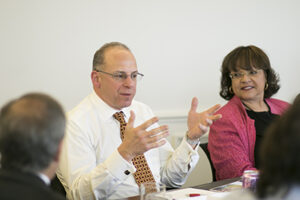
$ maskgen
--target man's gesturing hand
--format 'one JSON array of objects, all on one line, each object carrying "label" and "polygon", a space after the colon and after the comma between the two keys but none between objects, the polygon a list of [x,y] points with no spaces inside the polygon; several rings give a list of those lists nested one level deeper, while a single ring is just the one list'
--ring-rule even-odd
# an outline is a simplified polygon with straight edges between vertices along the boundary
[{"label": "man's gesturing hand", "polygon": [[213,123],[213,121],[220,119],[222,117],[221,114],[214,115],[214,113],[222,106],[218,104],[216,105],[215,105],[207,110],[200,113],[196,112],[198,105],[198,98],[194,97],[191,104],[191,108],[188,114],[188,138],[192,140],[195,140],[199,138],[205,133],[208,131],[208,127]]},{"label": "man's gesturing hand", "polygon": [[122,157],[128,161],[131,161],[135,156],[140,155],[149,150],[153,148],[156,148],[161,146],[165,144],[167,142],[164,140],[162,140],[162,138],[166,138],[169,134],[168,130],[168,126],[164,125],[148,131],[146,131],[146,129],[155,123],[158,122],[158,118],[154,117],[148,120],[139,126],[134,128],[133,125],[134,125],[135,115],[133,111],[130,111],[130,115],[131,114],[126,127],[125,129],[124,138],[122,143],[118,148],[118,150]]}]

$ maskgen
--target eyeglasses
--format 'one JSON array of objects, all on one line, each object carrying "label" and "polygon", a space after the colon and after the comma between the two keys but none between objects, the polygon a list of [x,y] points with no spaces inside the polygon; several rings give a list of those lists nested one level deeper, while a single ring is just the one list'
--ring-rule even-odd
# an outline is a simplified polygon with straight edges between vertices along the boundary
[{"label": "eyeglasses", "polygon": [[[126,80],[128,77],[127,73],[122,71],[118,71],[111,73],[106,72],[101,70],[97,70],[97,68],[95,71],[103,73],[111,76],[114,80],[119,81],[121,82]],[[142,79],[144,75],[138,72],[133,72],[130,74],[130,78],[134,81],[138,81]]]},{"label": "eyeglasses", "polygon": [[258,75],[259,71],[262,71],[262,69],[258,69],[260,70],[255,70],[245,71],[245,73],[241,72],[233,72],[229,74],[229,77],[232,79],[240,79],[246,75],[249,77],[256,77]]}]

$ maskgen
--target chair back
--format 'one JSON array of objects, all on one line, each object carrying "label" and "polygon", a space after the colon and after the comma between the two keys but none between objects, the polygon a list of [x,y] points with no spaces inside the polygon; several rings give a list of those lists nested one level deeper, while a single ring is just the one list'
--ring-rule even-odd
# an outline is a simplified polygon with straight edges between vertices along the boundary
[{"label": "chair back", "polygon": [[211,160],[210,155],[208,148],[208,143],[200,143],[200,146],[205,153],[209,161],[211,168],[212,173],[213,181],[216,181],[215,169]]}]

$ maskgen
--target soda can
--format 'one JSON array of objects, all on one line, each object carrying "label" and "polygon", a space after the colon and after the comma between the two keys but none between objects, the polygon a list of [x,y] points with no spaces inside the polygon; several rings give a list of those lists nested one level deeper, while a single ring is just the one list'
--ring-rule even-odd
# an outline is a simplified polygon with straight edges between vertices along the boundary
[{"label": "soda can", "polygon": [[248,189],[254,192],[256,191],[256,184],[259,177],[259,171],[257,170],[245,170],[242,177],[242,187],[246,189]]}]

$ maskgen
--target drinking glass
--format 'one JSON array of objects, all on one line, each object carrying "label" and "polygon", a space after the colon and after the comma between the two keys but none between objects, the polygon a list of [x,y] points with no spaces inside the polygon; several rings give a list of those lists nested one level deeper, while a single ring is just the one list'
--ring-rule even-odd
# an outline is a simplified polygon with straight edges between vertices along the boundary
[{"label": "drinking glass", "polygon": [[140,200],[166,200],[171,199],[170,196],[171,195],[166,194],[166,185],[162,183],[151,182],[141,183],[139,190],[140,190]]}]

